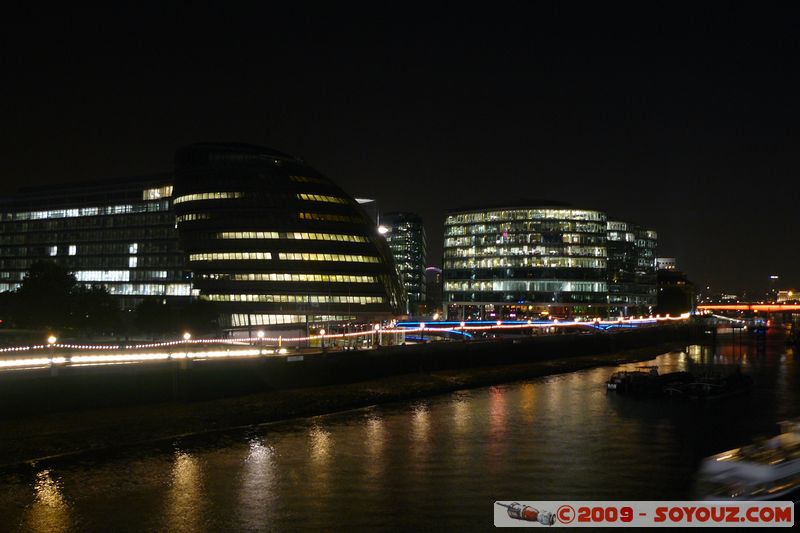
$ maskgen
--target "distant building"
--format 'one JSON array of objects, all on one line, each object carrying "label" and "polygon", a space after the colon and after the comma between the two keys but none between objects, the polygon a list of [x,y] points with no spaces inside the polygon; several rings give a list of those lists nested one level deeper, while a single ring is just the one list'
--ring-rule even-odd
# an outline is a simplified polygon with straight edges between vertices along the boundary
[{"label": "distant building", "polygon": [[658,257],[656,259],[656,270],[677,270],[676,258]]},{"label": "distant building", "polygon": [[15,290],[34,260],[51,260],[68,268],[82,284],[104,286],[128,308],[150,295],[173,301],[195,297],[214,302],[220,313],[220,324],[233,331],[267,328],[305,331],[310,325],[388,319],[405,309],[405,302],[388,247],[363,209],[331,180],[292,156],[267,148],[247,145],[210,143],[190,145],[176,152],[176,174],[27,190],[0,200],[0,290]]},{"label": "distant building", "polygon": [[607,240],[609,287],[609,314],[622,316],[650,314],[656,304],[656,272],[654,255],[657,244],[657,235],[655,231],[643,229],[633,224],[620,221],[607,221]]},{"label": "distant building", "polygon": [[787,289],[778,291],[777,296],[776,303],[783,303],[796,301],[800,299],[800,293],[793,289]]},{"label": "distant building", "polygon": [[444,297],[447,315],[452,319],[471,318],[494,319],[538,317],[544,314],[570,315],[575,314],[605,314],[608,303],[608,286],[606,240],[606,214],[600,211],[573,208],[563,204],[536,203],[454,210],[446,216],[444,232]]},{"label": "distant building", "polygon": [[426,291],[425,268],[427,252],[427,238],[422,220],[417,214],[402,212],[383,214],[380,219],[381,225],[379,230],[385,237],[407,295],[406,314],[419,314],[426,303]]}]

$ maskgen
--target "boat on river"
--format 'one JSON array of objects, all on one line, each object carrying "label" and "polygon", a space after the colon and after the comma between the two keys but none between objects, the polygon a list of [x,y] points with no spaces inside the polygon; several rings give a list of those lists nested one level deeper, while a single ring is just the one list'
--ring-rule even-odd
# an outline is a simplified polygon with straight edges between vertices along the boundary
[{"label": "boat on river", "polygon": [[708,500],[769,500],[786,499],[789,495],[800,491],[800,419],[781,422],[781,433],[771,438],[758,440],[748,445],[723,452],[702,460],[698,473],[697,488],[697,497]]},{"label": "boat on river", "polygon": [[614,391],[618,394],[644,396],[663,395],[664,391],[672,387],[677,387],[690,381],[693,376],[687,372],[675,372],[660,374],[657,366],[639,367],[635,370],[627,370],[615,372],[609,379],[607,383],[607,390]]},{"label": "boat on river", "polygon": [[660,375],[656,366],[639,367],[635,370],[616,371],[608,380],[606,386],[608,391],[614,391],[619,394],[637,396],[668,396],[674,398],[682,398],[695,401],[710,401],[744,393],[752,389],[753,381],[749,375],[742,373],[738,365],[732,369],[717,365],[706,366],[692,365],[689,371],[672,372]]}]

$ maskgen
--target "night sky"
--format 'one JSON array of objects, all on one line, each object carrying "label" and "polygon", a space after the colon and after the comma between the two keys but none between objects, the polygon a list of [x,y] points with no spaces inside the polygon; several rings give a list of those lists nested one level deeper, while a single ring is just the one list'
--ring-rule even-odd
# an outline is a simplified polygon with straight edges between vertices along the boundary
[{"label": "night sky", "polygon": [[660,255],[677,257],[678,264],[697,284],[731,292],[764,289],[769,274],[780,274],[783,286],[800,288],[798,149],[800,117],[800,12],[777,7],[756,12],[724,5],[706,8],[697,4],[652,3],[646,8],[607,3],[594,11],[566,2],[544,9],[540,2],[439,3],[377,2],[348,6],[343,3],[275,5],[219,2],[213,8],[196,3],[167,7],[53,8],[45,3],[16,12],[5,11],[0,22],[1,65],[0,192],[9,193],[22,186],[170,171],[175,147],[198,141],[235,141],[265,145],[300,156],[356,196],[377,198],[381,211],[414,210],[425,218],[432,252],[428,262],[440,265],[442,225],[446,208],[533,198],[562,200],[655,228],[660,233]]}]

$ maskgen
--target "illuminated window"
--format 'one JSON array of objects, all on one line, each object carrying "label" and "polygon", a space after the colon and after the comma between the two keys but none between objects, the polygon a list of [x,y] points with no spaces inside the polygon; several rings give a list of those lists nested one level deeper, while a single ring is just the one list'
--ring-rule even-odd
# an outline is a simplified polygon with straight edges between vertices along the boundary
[{"label": "illuminated window", "polygon": [[321,233],[298,232],[251,231],[239,231],[235,232],[221,232],[216,234],[216,239],[285,239],[308,240],[336,241],[343,242],[368,242],[367,237],[356,235]]},{"label": "illuminated window", "polygon": [[295,196],[299,199],[309,201],[343,204],[347,204],[349,201],[343,198],[325,195],[311,194],[303,193],[299,193]]},{"label": "illuminated window", "polygon": [[293,253],[279,252],[279,260],[296,261],[322,261],[343,262],[380,263],[379,257],[362,255],[344,254],[302,253]]},{"label": "illuminated window", "polygon": [[180,215],[176,217],[176,222],[178,223],[190,221],[203,220],[207,220],[211,218],[210,213],[188,213],[190,214]]},{"label": "illuminated window", "polygon": [[143,190],[143,200],[157,200],[163,198],[167,198],[172,195],[173,187],[172,185],[168,185],[160,187],[147,189]]},{"label": "illuminated window", "polygon": [[298,212],[298,218],[302,220],[331,221],[335,222],[356,223],[363,223],[363,218],[354,216],[320,213]]},{"label": "illuminated window", "polygon": [[180,197],[175,198],[173,203],[176,204],[193,201],[228,199],[242,198],[245,194],[241,192],[204,192],[202,193],[197,193],[179,196]]},{"label": "illuminated window", "polygon": [[250,260],[267,260],[271,259],[271,252],[210,252],[208,253],[196,253],[189,256],[190,261],[227,261]]},{"label": "illuminated window", "polygon": [[215,279],[237,281],[259,281],[282,282],[313,282],[336,283],[378,283],[377,276],[363,275],[326,274],[286,273],[238,273],[234,274],[224,273],[210,273],[208,274],[199,274],[202,279]]},{"label": "illuminated window", "polygon": [[384,298],[380,296],[362,296],[314,295],[300,294],[302,295],[290,294],[209,294],[204,296],[205,299],[215,302],[248,302],[271,303],[308,303],[312,304],[327,303],[341,303],[365,305],[370,304],[379,304],[384,302]]}]

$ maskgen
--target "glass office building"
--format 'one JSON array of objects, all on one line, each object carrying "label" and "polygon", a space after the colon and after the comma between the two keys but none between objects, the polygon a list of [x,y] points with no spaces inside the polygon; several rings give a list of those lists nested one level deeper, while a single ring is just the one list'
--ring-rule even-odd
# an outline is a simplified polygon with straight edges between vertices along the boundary
[{"label": "glass office building", "polygon": [[401,281],[405,289],[407,297],[407,303],[406,314],[419,314],[426,302],[425,266],[427,247],[427,242],[424,226],[421,218],[417,214],[396,212],[384,214],[380,219],[381,225],[379,229],[383,234],[390,248]]},{"label": "glass office building", "polygon": [[104,285],[120,302],[123,307],[130,308],[147,296],[189,299],[192,289],[190,273],[187,269],[184,253],[179,249],[174,215],[171,208],[172,176],[165,175],[40,188],[21,189],[17,194],[0,200],[0,291],[14,290],[18,287],[31,265],[38,260],[51,260],[71,270],[79,282],[89,285]]},{"label": "glass office building", "polygon": [[302,329],[312,324],[347,321],[370,321],[390,318],[405,309],[404,296],[389,249],[359,205],[330,180],[296,158],[264,147],[233,144],[196,144],[177,151],[175,175],[107,181],[48,188],[46,192],[26,189],[0,202],[0,291],[17,289],[30,265],[37,260],[52,260],[67,267],[82,284],[106,286],[123,307],[131,307],[147,296],[188,300],[194,297],[217,303],[223,327],[237,329],[269,326]]},{"label": "glass office building", "polygon": [[657,245],[657,233],[652,230],[644,229],[630,223],[619,221],[609,221],[607,237],[609,287],[609,315],[616,316],[646,315],[652,312],[656,304],[655,250]]},{"label": "glass office building", "polygon": [[608,302],[608,288],[606,234],[607,228],[606,215],[600,211],[574,208],[562,204],[534,205],[457,210],[449,213],[445,220],[444,265],[444,297],[448,315],[452,319],[487,318],[531,318],[544,315],[605,314]]}]

